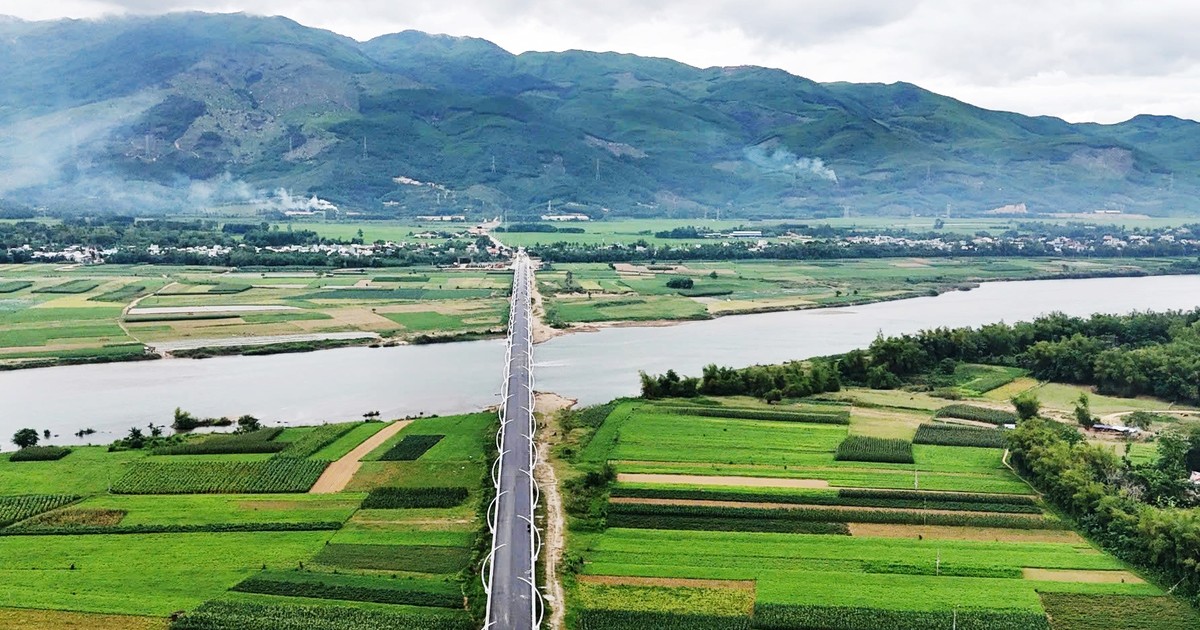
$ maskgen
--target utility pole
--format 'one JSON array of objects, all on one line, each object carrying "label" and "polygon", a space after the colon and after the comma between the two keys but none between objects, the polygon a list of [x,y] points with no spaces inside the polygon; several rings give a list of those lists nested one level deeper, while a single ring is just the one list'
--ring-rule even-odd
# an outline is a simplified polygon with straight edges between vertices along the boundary
[{"label": "utility pole", "polygon": [[362,156],[363,160],[366,160],[368,156],[367,143],[367,138],[364,134],[362,145],[362,151],[363,149]]},{"label": "utility pole", "polygon": [[494,174],[496,171],[496,159],[494,155],[491,158],[491,172]]},{"label": "utility pole", "polygon": [[595,178],[598,183],[600,180],[600,159],[596,157],[595,164]]}]

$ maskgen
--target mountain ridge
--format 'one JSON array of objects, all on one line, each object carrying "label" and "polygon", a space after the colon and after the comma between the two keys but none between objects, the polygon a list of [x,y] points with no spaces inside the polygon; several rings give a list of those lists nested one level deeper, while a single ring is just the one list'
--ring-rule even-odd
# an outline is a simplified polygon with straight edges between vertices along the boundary
[{"label": "mountain ridge", "polygon": [[548,204],[604,215],[695,216],[715,210],[750,216],[804,216],[838,214],[974,213],[1021,202],[1036,212],[1085,212],[1107,208],[1147,214],[1195,213],[1200,207],[1200,123],[1172,116],[1139,115],[1117,124],[1070,123],[1058,118],[989,110],[906,83],[820,83],[777,69],[749,66],[698,68],[668,59],[585,51],[512,53],[485,39],[403,31],[362,42],[290,20],[235,14],[179,13],[85,21],[30,22],[0,19],[0,68],[8,79],[0,94],[0,199],[58,209],[189,209],[261,199],[280,187],[302,198],[314,195],[372,215],[459,212],[535,214]]}]

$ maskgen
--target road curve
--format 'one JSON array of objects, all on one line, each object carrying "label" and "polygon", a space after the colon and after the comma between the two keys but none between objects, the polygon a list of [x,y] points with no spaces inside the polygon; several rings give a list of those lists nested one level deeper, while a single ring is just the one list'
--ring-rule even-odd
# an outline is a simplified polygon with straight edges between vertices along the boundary
[{"label": "road curve", "polygon": [[544,605],[536,587],[535,564],[541,543],[533,519],[538,497],[538,490],[532,472],[535,466],[532,357],[532,311],[531,290],[533,275],[529,258],[521,251],[515,257],[505,377],[500,414],[501,428],[497,435],[499,455],[491,472],[498,494],[488,510],[489,525],[493,534],[492,550],[483,572],[488,598],[485,630],[532,630],[540,625]]}]

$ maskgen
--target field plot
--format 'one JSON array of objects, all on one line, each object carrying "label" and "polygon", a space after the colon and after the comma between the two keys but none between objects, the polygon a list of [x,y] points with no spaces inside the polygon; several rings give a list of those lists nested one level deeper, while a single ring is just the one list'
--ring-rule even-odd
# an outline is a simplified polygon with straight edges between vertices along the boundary
[{"label": "field plot", "polygon": [[[1044,258],[935,259],[893,258],[808,261],[699,261],[622,264],[573,263],[556,265],[538,274],[539,289],[546,298],[547,320],[557,325],[610,321],[684,320],[733,314],[841,306],[931,295],[985,281],[1042,278],[1066,274],[1078,267],[1078,261]],[[1017,369],[977,366],[961,366],[956,387],[968,395],[978,395],[1008,383],[1022,373]],[[1088,262],[1089,271],[1122,270],[1132,267],[1159,268],[1162,261],[1127,259],[1102,259]],[[573,235],[550,234],[535,237],[569,241]],[[677,287],[667,286],[670,280],[686,279],[687,283]],[[532,235],[514,235],[525,241]],[[599,224],[584,229],[598,229]]]},{"label": "field plot", "polygon": [[[568,598],[572,627],[622,630],[647,627],[748,628],[767,630],[920,630],[957,627],[993,630],[1089,630],[1086,601],[1128,602],[1133,613],[1128,630],[1157,630],[1156,620],[1175,614],[1178,603],[1076,534],[1002,463],[1002,431],[933,417],[948,401],[928,405],[904,392],[861,391],[840,393],[840,397],[874,401],[867,409],[809,402],[758,407],[756,415],[747,399],[705,401],[703,414],[678,401],[625,401],[606,407],[607,418],[573,434],[581,441],[571,459],[584,471],[611,470],[613,480],[589,500],[602,502],[602,510],[576,506],[575,517],[596,520],[572,534],[570,545],[580,562]],[[975,392],[1020,377],[1019,373],[991,371],[984,366],[962,375]],[[848,424],[787,421],[784,417],[844,409]]]},{"label": "field plot", "polygon": [[[495,417],[493,413],[415,420],[412,435],[444,435],[413,460],[369,462],[378,469],[352,481],[361,490],[312,495],[305,492],[331,459],[342,458],[386,425],[378,422],[357,422],[310,427],[268,428],[247,434],[198,436],[168,448],[109,451],[101,447],[79,447],[60,461],[0,462],[0,627],[209,630],[270,628],[460,630],[476,627],[466,602],[478,602],[477,541],[481,531],[480,504],[487,499],[482,486]],[[167,617],[180,611],[187,613],[173,623]]]}]

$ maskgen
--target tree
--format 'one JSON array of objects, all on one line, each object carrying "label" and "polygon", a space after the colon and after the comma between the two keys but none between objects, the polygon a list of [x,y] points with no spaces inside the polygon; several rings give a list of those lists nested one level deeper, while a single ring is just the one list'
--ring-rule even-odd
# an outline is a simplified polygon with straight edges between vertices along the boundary
[{"label": "tree", "polygon": [[1092,415],[1090,409],[1090,403],[1089,398],[1086,393],[1081,392],[1079,397],[1075,404],[1074,415],[1078,423],[1082,426],[1090,430],[1095,424],[1096,420]]},{"label": "tree", "polygon": [[261,421],[252,415],[244,415],[238,418],[237,423],[238,426],[237,431],[242,433],[246,433],[256,431],[262,428]]},{"label": "tree", "polygon": [[139,427],[131,427],[128,435],[124,443],[131,449],[142,449],[145,445],[145,436]]},{"label": "tree", "polygon": [[777,389],[772,389],[766,392],[763,397],[764,401],[770,404],[776,403],[782,400],[783,396],[783,392],[779,389],[775,388]]},{"label": "tree", "polygon": [[39,436],[36,430],[29,428],[23,428],[15,433],[12,438],[12,443],[22,449],[34,447],[39,443]]},{"label": "tree", "polygon": [[1015,408],[1019,418],[1022,420],[1027,420],[1036,417],[1040,411],[1041,403],[1037,396],[1029,392],[1012,397],[1011,401]]},{"label": "tree", "polygon": [[674,289],[692,289],[694,286],[694,282],[692,278],[684,277],[674,277],[667,280],[666,287]]}]

